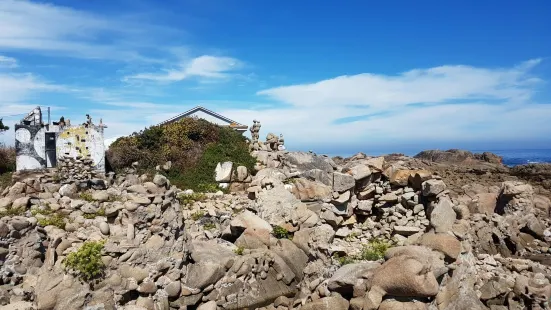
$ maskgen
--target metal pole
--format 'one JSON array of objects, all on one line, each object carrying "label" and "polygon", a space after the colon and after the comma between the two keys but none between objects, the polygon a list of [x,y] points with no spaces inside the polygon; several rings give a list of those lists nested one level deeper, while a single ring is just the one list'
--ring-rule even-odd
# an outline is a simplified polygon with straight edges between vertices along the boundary
[{"label": "metal pole", "polygon": [[50,107],[48,107],[48,128],[51,123],[50,120],[51,122],[50,115]]}]

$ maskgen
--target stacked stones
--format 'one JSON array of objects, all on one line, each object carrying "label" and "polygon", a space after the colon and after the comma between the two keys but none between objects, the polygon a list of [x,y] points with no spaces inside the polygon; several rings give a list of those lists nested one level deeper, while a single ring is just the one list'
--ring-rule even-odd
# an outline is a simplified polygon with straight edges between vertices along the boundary
[{"label": "stacked stones", "polygon": [[57,166],[60,180],[64,183],[81,182],[89,180],[95,177],[94,166],[93,161],[90,156],[82,157],[83,156],[78,156],[75,158],[68,156],[63,156],[58,159]]}]

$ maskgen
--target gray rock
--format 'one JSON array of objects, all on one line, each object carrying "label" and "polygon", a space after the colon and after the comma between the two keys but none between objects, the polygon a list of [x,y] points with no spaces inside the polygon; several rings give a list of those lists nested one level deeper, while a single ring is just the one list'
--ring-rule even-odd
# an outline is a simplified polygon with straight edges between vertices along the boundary
[{"label": "gray rock", "polygon": [[217,303],[214,301],[210,301],[200,305],[197,309],[198,310],[216,310],[217,308]]},{"label": "gray rock", "polygon": [[109,227],[108,223],[104,222],[102,222],[99,224],[99,228],[102,234],[107,235],[109,235],[110,231],[110,227]]},{"label": "gray rock", "polygon": [[137,184],[133,185],[132,185],[127,188],[127,191],[131,193],[143,194],[145,195],[147,194],[147,190],[144,186]]},{"label": "gray rock", "polygon": [[405,236],[409,236],[417,233],[420,232],[420,228],[419,227],[407,226],[394,226],[394,232],[400,235]]},{"label": "gray rock", "polygon": [[26,196],[27,197],[22,197],[14,200],[12,204],[12,209],[25,208],[29,205],[30,197]]},{"label": "gray rock", "polygon": [[131,194],[129,194],[129,199],[133,202],[140,205],[147,205],[151,203],[151,200],[147,197],[139,196]]},{"label": "gray rock", "polygon": [[350,191],[345,191],[339,195],[337,199],[333,199],[331,202],[336,205],[342,205],[349,201],[351,196]]},{"label": "gray rock", "polygon": [[10,197],[3,197],[5,198],[0,198],[0,209],[7,208],[11,206],[13,201],[14,200]]},{"label": "gray rock", "polygon": [[431,226],[433,226],[436,232],[445,232],[450,231],[456,219],[456,214],[453,208],[453,204],[448,197],[442,197],[431,212],[429,213]]},{"label": "gray rock", "polygon": [[293,168],[301,172],[314,169],[318,169],[326,172],[331,173],[337,165],[329,157],[323,156],[319,156],[313,153],[307,152],[288,152],[284,154],[282,161],[284,162],[284,164]]},{"label": "gray rock", "polygon": [[164,176],[160,174],[157,174],[154,176],[153,183],[156,185],[160,187],[164,187],[167,185],[168,181],[168,179]]},{"label": "gray rock", "polygon": [[244,182],[249,176],[249,174],[247,168],[244,166],[238,166],[236,170],[237,176],[237,181],[240,182]]},{"label": "gray rock", "polygon": [[70,184],[65,184],[59,189],[59,193],[61,196],[65,196],[70,197],[75,196],[78,190],[76,184],[72,183]]},{"label": "gray rock", "polygon": [[10,230],[7,224],[3,222],[0,221],[0,237],[3,238],[9,235]]},{"label": "gray rock", "polygon": [[362,263],[347,264],[338,269],[328,281],[327,286],[330,291],[334,291],[339,293],[343,295],[352,295],[355,285],[358,279],[364,278],[368,272],[372,273],[374,269],[380,266],[380,264],[375,262],[360,262]]},{"label": "gray rock", "polygon": [[26,218],[22,217],[14,217],[10,220],[10,224],[15,230],[20,231],[30,226],[30,224],[28,220]]},{"label": "gray rock", "polygon": [[320,169],[313,169],[302,172],[301,176],[307,179],[322,183],[328,186],[332,187],[333,185],[333,181],[332,174]]},{"label": "gray rock", "polygon": [[177,297],[180,295],[181,289],[181,283],[177,281],[175,281],[170,283],[164,288],[167,293],[169,297],[174,298],[172,297]]},{"label": "gray rock", "polygon": [[92,199],[96,201],[103,202],[109,201],[109,196],[107,192],[105,191],[95,191],[92,195]]},{"label": "gray rock", "polygon": [[98,210],[98,208],[90,203],[86,203],[81,207],[81,211],[84,213],[89,214],[95,214]]},{"label": "gray rock", "polygon": [[435,196],[439,194],[444,191],[446,187],[445,183],[441,180],[433,179],[429,179],[431,180],[424,181],[422,184],[422,194],[425,196]]},{"label": "gray rock", "polygon": [[148,277],[149,273],[147,270],[139,267],[133,267],[127,264],[121,264],[119,268],[119,272],[123,278],[134,278],[138,283],[142,281],[146,278]]},{"label": "gray rock", "polygon": [[371,175],[371,171],[367,165],[359,164],[360,165],[356,165],[350,168],[350,172],[356,181],[358,181],[366,178],[370,176]]},{"label": "gray rock", "polygon": [[231,162],[226,162],[222,163],[218,163],[215,170],[215,180],[216,182],[220,182],[227,183],[231,181],[232,172],[233,168],[233,163]]},{"label": "gray rock", "polygon": [[197,288],[202,289],[206,287],[211,284],[215,283],[223,277],[225,273],[225,267],[220,264],[216,262],[211,262],[207,261],[193,264],[188,266],[188,269],[185,281],[185,286],[192,288]]},{"label": "gray rock", "polygon": [[352,189],[355,185],[355,181],[354,177],[348,174],[341,173],[337,172],[333,172],[333,190],[339,192],[343,192]]},{"label": "gray rock", "polygon": [[345,299],[339,295],[335,296],[327,297],[316,300],[306,304],[300,309],[302,310],[349,310],[349,302]]}]

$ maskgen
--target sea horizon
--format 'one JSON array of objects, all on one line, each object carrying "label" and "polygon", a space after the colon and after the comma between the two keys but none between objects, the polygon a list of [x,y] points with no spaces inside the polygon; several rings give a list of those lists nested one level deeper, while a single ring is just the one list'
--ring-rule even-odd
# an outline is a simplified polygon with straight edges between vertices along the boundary
[{"label": "sea horizon", "polygon": [[[551,149],[545,149],[539,148],[535,149],[525,148],[523,149],[464,149],[466,150],[475,153],[491,152],[503,158],[503,164],[510,167],[526,164],[545,163],[551,163]],[[323,154],[332,157],[340,156],[344,158],[352,156],[360,152],[370,156],[377,156],[386,155],[394,153],[399,153],[412,157],[424,150],[403,152],[395,151],[390,151],[386,150],[381,150],[361,151],[353,153],[321,153]],[[451,148],[442,148],[438,150],[446,151]]]}]

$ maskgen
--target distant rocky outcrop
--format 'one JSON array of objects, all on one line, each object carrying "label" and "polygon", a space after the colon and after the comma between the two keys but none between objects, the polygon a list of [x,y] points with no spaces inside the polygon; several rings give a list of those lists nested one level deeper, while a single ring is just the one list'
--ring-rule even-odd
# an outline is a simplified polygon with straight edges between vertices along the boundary
[{"label": "distant rocky outcrop", "polygon": [[489,163],[494,164],[502,164],[502,157],[499,156],[490,152],[478,153],[473,153],[469,151],[462,150],[456,149],[451,149],[446,151],[436,150],[429,150],[423,151],[414,156],[414,158],[424,160],[440,163],[457,164],[470,164],[476,161],[480,161]]}]

